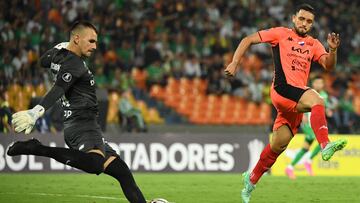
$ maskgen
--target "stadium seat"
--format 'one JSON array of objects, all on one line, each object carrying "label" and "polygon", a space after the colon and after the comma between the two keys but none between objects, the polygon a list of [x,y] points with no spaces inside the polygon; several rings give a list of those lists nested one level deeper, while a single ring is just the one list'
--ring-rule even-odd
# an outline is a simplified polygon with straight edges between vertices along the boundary
[{"label": "stadium seat", "polygon": [[268,104],[264,102],[260,104],[260,106],[259,123],[257,124],[270,124],[272,122],[271,117],[271,106]]},{"label": "stadium seat", "polygon": [[355,111],[359,116],[360,114],[360,95],[355,95],[354,98],[354,104],[353,102]]},{"label": "stadium seat", "polygon": [[46,89],[44,84],[43,83],[39,83],[41,84],[37,85],[35,89],[36,97],[41,97],[45,95],[46,93]]},{"label": "stadium seat", "polygon": [[146,72],[141,70],[137,68],[133,68],[131,72],[131,75],[132,77],[135,81],[136,87],[140,88],[141,89],[146,89],[146,80],[147,76]]},{"label": "stadium seat", "polygon": [[154,108],[149,108],[148,111],[148,121],[146,122],[154,124],[160,124],[164,123],[164,121],[160,116],[158,111]]},{"label": "stadium seat", "polygon": [[160,100],[163,100],[165,97],[165,92],[164,88],[163,88],[159,85],[153,85],[150,89],[150,96]]},{"label": "stadium seat", "polygon": [[173,91],[177,91],[179,88],[179,83],[175,78],[171,77],[170,76],[167,80],[167,84],[166,89],[169,89]]},{"label": "stadium seat", "polygon": [[29,84],[25,84],[25,86],[23,88],[24,93],[26,96],[32,98],[30,97],[34,97],[36,96],[35,87],[34,89],[33,85]]}]

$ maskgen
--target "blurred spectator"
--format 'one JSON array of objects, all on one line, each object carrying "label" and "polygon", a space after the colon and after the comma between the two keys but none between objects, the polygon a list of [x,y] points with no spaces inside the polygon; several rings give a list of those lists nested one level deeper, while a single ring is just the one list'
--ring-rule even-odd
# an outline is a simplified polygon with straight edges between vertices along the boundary
[{"label": "blurred spectator", "polygon": [[330,94],[327,101],[326,112],[326,116],[327,120],[329,123],[329,132],[334,133],[338,133],[338,130],[341,125],[341,121],[339,107],[339,101],[335,96],[331,95]]},{"label": "blurred spectator", "polygon": [[94,74],[95,84],[96,84],[98,88],[103,88],[107,87],[108,83],[108,80],[105,74],[104,75],[104,71],[103,67],[97,67],[96,69],[96,73]]},{"label": "blurred spectator", "polygon": [[213,71],[211,77],[210,76],[207,92],[209,94],[214,94],[219,95],[223,94],[230,93],[231,85],[228,80],[223,77],[222,72],[223,71]]},{"label": "blurred spectator", "polygon": [[73,21],[74,22],[78,15],[78,13],[74,4],[76,3],[76,1],[66,0],[65,3],[65,5],[62,10],[62,15],[65,17],[66,23],[70,25]]},{"label": "blurred spectator", "polygon": [[9,103],[5,100],[4,95],[1,91],[0,93],[0,133],[8,133],[12,131],[11,126],[11,118],[12,112],[9,106]]},{"label": "blurred spectator", "polygon": [[342,132],[345,133],[354,132],[355,123],[358,124],[359,124],[360,116],[356,114],[354,109],[353,102],[353,94],[352,90],[348,89],[345,93],[343,97],[341,98],[339,103],[340,113],[342,117],[342,126],[346,132]]},{"label": "blurred spectator", "polygon": [[155,46],[154,42],[150,41],[147,47],[145,48],[144,53],[144,66],[146,67],[151,65],[155,63],[158,63],[160,66],[161,57],[160,53],[155,47]]},{"label": "blurred spectator", "polygon": [[155,61],[146,68],[147,75],[147,79],[146,83],[148,88],[155,84],[162,85],[160,86],[165,86],[166,84],[166,79],[164,70],[161,66],[161,62],[157,60],[158,61]]},{"label": "blurred spectator", "polygon": [[52,123],[50,113],[46,112],[43,117],[39,118],[36,122],[35,124],[35,128],[42,134],[51,133],[55,133],[57,132],[55,128],[52,125]]},{"label": "blurred spectator", "polygon": [[115,71],[114,75],[115,75],[110,84],[110,87],[113,89],[120,91],[125,91],[133,88],[135,84],[135,82],[133,78],[131,78],[129,73],[121,70],[122,69],[117,68]]},{"label": "blurred spectator", "polygon": [[265,85],[264,84],[260,77],[260,73],[255,73],[254,76],[254,80],[250,82],[249,87],[248,85],[249,91],[249,100],[254,102],[259,103],[263,101],[263,90]]},{"label": "blurred spectator", "polygon": [[196,77],[200,77],[201,75],[201,71],[200,64],[197,58],[194,54],[189,54],[189,55],[185,61],[184,66],[184,73],[187,78],[192,79]]},{"label": "blurred spectator", "polygon": [[146,132],[147,130],[141,111],[133,106],[130,101],[130,91],[126,90],[121,94],[121,98],[119,104],[119,120],[121,123],[122,128],[124,128],[129,132],[134,132],[132,131],[141,132]]}]

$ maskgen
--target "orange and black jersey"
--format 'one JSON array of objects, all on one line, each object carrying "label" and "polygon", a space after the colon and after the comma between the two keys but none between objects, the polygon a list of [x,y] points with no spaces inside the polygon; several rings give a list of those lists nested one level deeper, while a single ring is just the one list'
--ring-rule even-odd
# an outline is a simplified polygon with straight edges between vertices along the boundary
[{"label": "orange and black jersey", "polygon": [[328,54],[322,44],[316,39],[310,36],[300,37],[302,36],[297,35],[295,31],[291,29],[283,27],[277,27],[266,30],[263,30],[258,32],[262,42],[269,43],[272,45],[273,52],[273,56],[275,68],[274,79],[274,86],[285,84],[300,88],[306,88],[308,78],[312,61],[318,61],[322,55]]},{"label": "orange and black jersey", "polygon": [[95,83],[93,74],[88,68],[84,60],[83,59],[67,49],[56,46],[45,53],[40,60],[40,64],[45,68],[49,68],[54,76],[54,87],[60,87],[64,94],[61,98],[61,102],[64,109],[64,117],[65,125],[67,121],[73,121],[85,119],[91,117],[96,117],[98,113],[98,104],[96,94]]}]

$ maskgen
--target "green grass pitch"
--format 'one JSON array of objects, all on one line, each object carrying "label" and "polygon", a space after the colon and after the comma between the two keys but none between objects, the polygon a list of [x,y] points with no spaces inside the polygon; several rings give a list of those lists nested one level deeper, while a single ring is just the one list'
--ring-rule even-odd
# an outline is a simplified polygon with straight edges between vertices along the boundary
[{"label": "green grass pitch", "polygon": [[[0,174],[0,202],[13,203],[27,203],[72,202],[97,203],[127,202],[122,193],[117,182],[109,176],[103,175],[97,176],[78,173],[80,174]],[[161,197],[166,199],[171,202],[182,203],[241,203],[240,194],[242,187],[242,182],[240,174],[213,174],[209,173],[201,174],[181,173],[177,174],[149,173],[136,173],[135,177],[147,200],[157,197]],[[360,184],[360,177],[299,177],[294,182],[284,177],[264,176],[253,193],[252,200],[253,203],[261,202],[265,203],[274,202],[278,203],[299,202],[360,202],[360,195],[358,195]]]}]

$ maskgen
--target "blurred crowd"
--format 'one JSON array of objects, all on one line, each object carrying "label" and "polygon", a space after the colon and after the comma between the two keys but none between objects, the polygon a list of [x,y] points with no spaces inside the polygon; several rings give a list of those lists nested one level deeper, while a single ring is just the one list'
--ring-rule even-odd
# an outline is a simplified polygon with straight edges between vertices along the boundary
[{"label": "blurred crowd", "polygon": [[[101,88],[118,89],[124,91],[136,87],[130,72],[135,68],[146,72],[146,86],[148,91],[153,83],[165,86],[169,77],[177,78],[186,77],[191,79],[197,77],[208,80],[207,94],[232,94],[255,102],[270,101],[268,94],[273,72],[270,47],[263,44],[253,46],[243,61],[241,71],[232,79],[226,78],[223,73],[224,66],[231,60],[232,54],[243,37],[259,30],[277,26],[292,26],[291,19],[294,7],[301,1],[273,0],[231,0],[227,1],[219,0],[147,0],[61,0],[56,1],[38,0],[0,1],[0,7],[5,8],[0,14],[0,92],[4,92],[8,86],[15,83],[22,85],[31,84],[35,86],[48,81],[46,72],[36,64],[42,53],[57,44],[68,40],[68,28],[74,21],[83,19],[89,20],[99,28],[98,52],[88,60],[95,73],[97,85]],[[327,90],[335,101],[334,109],[345,115],[343,112],[350,112],[350,116],[340,116],[338,125],[345,126],[352,132],[352,127],[358,118],[353,102],[355,96],[359,95],[360,83],[360,24],[358,12],[360,5],[358,1],[345,0],[341,1],[323,0],[325,1],[310,1],[317,11],[316,20],[312,34],[326,46],[326,37],[329,32],[341,33],[341,46],[338,52],[338,64],[334,73],[326,73],[316,64],[312,67],[314,75],[322,74],[326,76]]]}]

